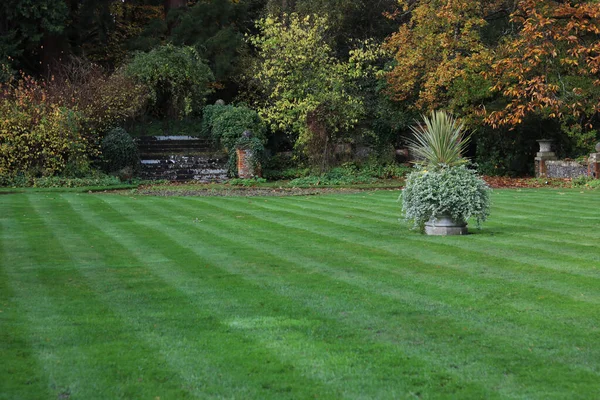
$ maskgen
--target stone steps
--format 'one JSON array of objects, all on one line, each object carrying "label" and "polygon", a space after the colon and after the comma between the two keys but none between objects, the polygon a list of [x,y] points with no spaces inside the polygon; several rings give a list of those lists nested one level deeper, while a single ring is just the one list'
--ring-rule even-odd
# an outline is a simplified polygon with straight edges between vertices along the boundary
[{"label": "stone steps", "polygon": [[156,180],[210,182],[220,182],[227,179],[227,156],[220,151],[214,149],[212,141],[202,138],[186,136],[155,136],[153,137],[143,137],[136,140],[140,154],[141,162],[141,177],[145,179]]}]

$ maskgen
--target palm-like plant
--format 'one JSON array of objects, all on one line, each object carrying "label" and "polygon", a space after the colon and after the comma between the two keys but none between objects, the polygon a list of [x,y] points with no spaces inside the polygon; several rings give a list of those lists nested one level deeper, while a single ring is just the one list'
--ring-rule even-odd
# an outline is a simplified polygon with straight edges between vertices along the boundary
[{"label": "palm-like plant", "polygon": [[420,123],[410,128],[414,134],[414,138],[408,140],[409,144],[409,149],[417,159],[421,159],[423,163],[431,167],[442,166],[440,165],[451,166],[462,164],[466,161],[462,156],[466,149],[470,138],[464,131],[464,124],[445,111],[435,111],[431,113],[431,117],[422,116],[424,123]]}]

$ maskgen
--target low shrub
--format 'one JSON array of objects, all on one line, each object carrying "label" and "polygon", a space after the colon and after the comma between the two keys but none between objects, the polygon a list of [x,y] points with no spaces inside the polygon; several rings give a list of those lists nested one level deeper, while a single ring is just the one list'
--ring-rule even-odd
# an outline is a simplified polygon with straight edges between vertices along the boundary
[{"label": "low shrub", "polygon": [[600,189],[600,179],[595,179],[585,176],[579,176],[581,177],[574,178],[571,182],[572,186],[575,188],[598,189]]},{"label": "low shrub", "polygon": [[263,178],[253,177],[255,178],[247,179],[242,179],[238,178],[230,179],[228,183],[233,186],[252,187],[256,186],[262,183],[266,183],[268,181],[267,180]]},{"label": "low shrub", "polygon": [[33,177],[27,174],[21,173],[9,174],[0,174],[0,187],[27,187],[33,185]]},{"label": "low shrub", "polygon": [[310,175],[310,168],[289,168],[281,170],[269,169],[263,171],[263,177],[269,180],[290,180],[298,178],[302,178]]},{"label": "low shrub", "polygon": [[139,167],[139,155],[137,145],[128,133],[123,128],[115,128],[107,133],[102,140],[101,145],[101,150],[104,170],[109,173],[118,171],[127,168],[135,170]]},{"label": "low shrub", "polygon": [[379,164],[381,163],[369,163],[362,165],[351,164],[344,164],[343,167],[357,173],[379,179],[397,179],[405,176],[411,172],[412,168],[394,163]]},{"label": "low shrub", "polygon": [[101,175],[103,176],[84,178],[69,178],[58,176],[35,178],[32,184],[33,187],[42,188],[55,188],[94,187],[115,186],[121,184],[121,180],[115,176]]},{"label": "low shrub", "polygon": [[375,182],[376,178],[364,173],[357,173],[346,168],[335,168],[321,175],[312,175],[294,179],[288,183],[291,186],[330,186],[341,185],[364,184],[369,184]]}]

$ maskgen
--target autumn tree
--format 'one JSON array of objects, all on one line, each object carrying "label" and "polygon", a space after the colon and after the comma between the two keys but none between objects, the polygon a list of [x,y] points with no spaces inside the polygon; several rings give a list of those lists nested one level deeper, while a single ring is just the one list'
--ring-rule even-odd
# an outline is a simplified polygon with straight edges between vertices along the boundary
[{"label": "autumn tree", "polygon": [[494,126],[518,126],[528,117],[536,115],[540,118],[554,120],[560,123],[563,129],[573,140],[581,152],[588,151],[597,136],[600,110],[600,4],[596,1],[583,1],[521,0],[510,19],[518,28],[516,34],[506,37],[496,55],[492,70],[487,75],[494,83],[493,90],[507,98],[504,108],[488,111],[486,122]]},{"label": "autumn tree", "polygon": [[399,0],[399,9],[391,16],[402,19],[409,19],[387,40],[387,47],[395,53],[395,63],[393,68],[387,75],[390,95],[396,100],[409,103],[411,108],[422,111],[446,108],[456,109],[476,105],[489,95],[487,89],[490,85],[478,75],[491,64],[491,54],[489,48],[482,39],[482,33],[488,25],[488,19],[506,12],[508,5],[506,1],[436,0]]}]

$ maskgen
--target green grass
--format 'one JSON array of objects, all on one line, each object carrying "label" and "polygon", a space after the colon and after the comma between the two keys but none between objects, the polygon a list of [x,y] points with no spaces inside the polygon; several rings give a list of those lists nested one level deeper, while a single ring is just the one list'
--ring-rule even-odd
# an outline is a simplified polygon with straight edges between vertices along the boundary
[{"label": "green grass", "polygon": [[427,237],[411,231],[399,219],[398,191],[377,191],[358,194],[276,198],[177,198],[105,194],[32,192],[0,195],[0,399],[171,399],[200,398],[277,399],[528,398],[549,399],[598,398],[600,387],[600,191],[529,189],[494,191],[492,215],[481,231],[465,237]]}]

